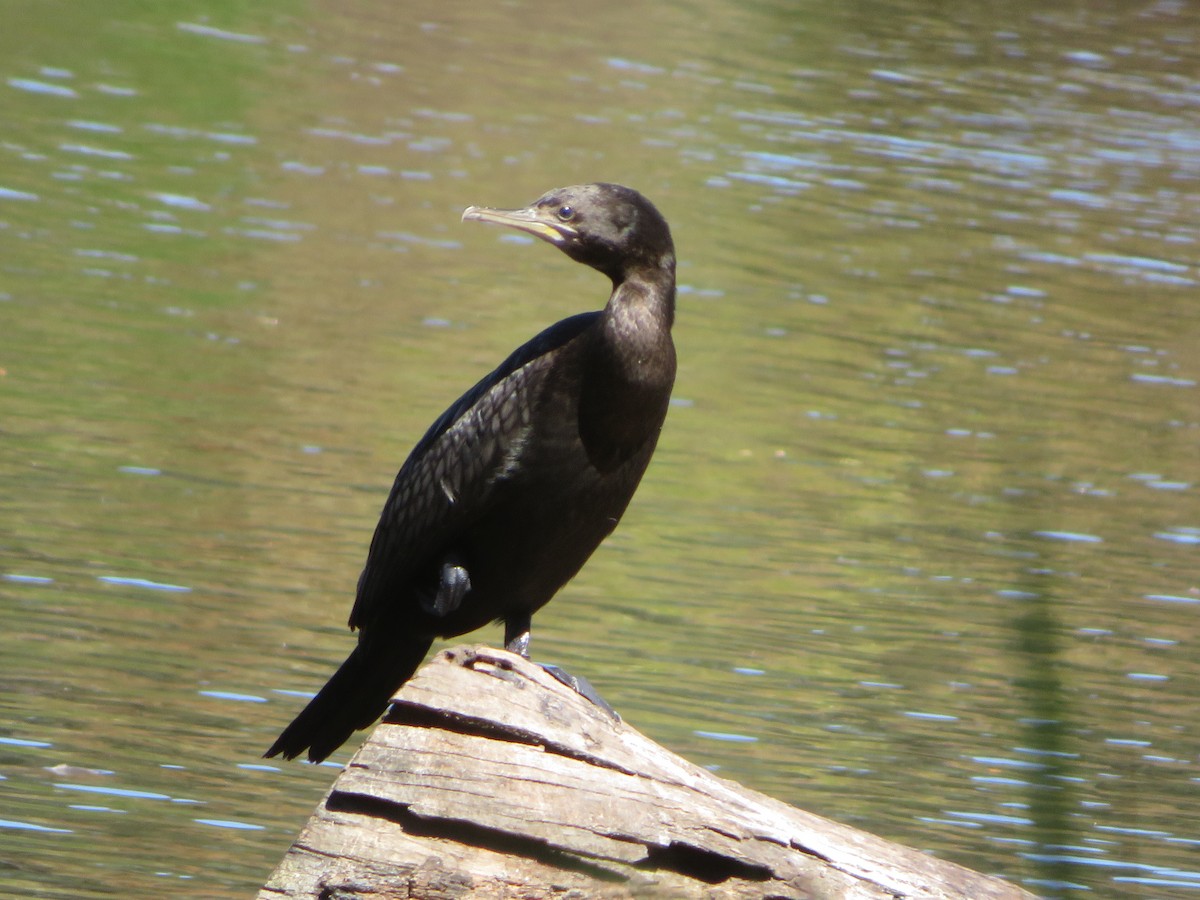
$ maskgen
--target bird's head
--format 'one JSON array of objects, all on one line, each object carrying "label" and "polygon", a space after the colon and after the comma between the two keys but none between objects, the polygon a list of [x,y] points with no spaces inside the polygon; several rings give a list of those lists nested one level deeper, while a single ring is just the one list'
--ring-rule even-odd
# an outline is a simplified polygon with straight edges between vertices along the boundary
[{"label": "bird's head", "polygon": [[612,183],[595,183],[554,189],[523,209],[506,210],[472,206],[465,210],[462,218],[509,226],[536,236],[557,246],[573,259],[597,269],[619,284],[637,270],[674,270],[674,248],[668,224],[652,203],[633,189]]}]

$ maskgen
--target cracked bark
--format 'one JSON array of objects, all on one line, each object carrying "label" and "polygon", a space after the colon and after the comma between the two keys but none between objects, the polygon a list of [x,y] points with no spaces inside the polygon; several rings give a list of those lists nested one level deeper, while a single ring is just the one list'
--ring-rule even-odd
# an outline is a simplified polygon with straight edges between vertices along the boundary
[{"label": "cracked bark", "polygon": [[1014,900],[1033,896],[1014,886],[803,811],[719,778],[679,757],[611,717],[528,661],[498,649],[460,647],[441,653],[398,693],[388,714],[339,776],[259,896],[259,900],[392,900],[498,900],[544,898],[780,898]]}]

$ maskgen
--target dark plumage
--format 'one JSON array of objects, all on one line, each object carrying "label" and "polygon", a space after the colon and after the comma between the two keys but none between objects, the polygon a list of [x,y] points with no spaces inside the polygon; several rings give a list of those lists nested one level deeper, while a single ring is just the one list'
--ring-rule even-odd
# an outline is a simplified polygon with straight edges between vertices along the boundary
[{"label": "dark plumage", "polygon": [[668,225],[652,204],[634,190],[616,184],[593,184],[552,190],[525,209],[509,211],[470,207],[462,218],[510,226],[540,237],[611,278],[613,289],[605,309],[561,320],[519,348],[437,419],[400,469],[373,537],[348,624],[360,630],[358,644],[340,668],[265,754],[292,758],[307,750],[312,762],[325,759],[357,729],[368,727],[385,710],[391,695],[417,670],[434,638],[462,635],[495,620],[504,621],[506,647],[527,656],[531,618],[581,567],[621,518],[653,453],[667,409],[677,365],[671,335],[675,296],[675,256]]}]

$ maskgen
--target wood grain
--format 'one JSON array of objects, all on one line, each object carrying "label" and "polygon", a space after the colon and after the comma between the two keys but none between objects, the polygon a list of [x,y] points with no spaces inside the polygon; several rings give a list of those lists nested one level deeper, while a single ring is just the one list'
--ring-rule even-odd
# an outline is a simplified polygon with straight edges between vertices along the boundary
[{"label": "wood grain", "polygon": [[391,710],[339,776],[259,896],[260,900],[382,898],[497,900],[513,898],[790,898],[1010,900],[1033,897],[1018,887],[798,809],[719,777],[676,756],[566,687],[535,664],[507,652],[480,646],[455,648],[437,655],[395,696]]}]

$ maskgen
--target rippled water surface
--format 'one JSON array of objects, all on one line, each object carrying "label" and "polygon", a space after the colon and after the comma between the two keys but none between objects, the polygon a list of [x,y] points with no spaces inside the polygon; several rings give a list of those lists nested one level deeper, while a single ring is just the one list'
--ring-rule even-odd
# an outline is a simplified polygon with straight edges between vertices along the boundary
[{"label": "rippled water surface", "polygon": [[553,320],[604,302],[606,282],[544,246],[457,221],[466,204],[521,205],[558,184],[611,179],[643,189],[671,220],[680,254],[679,384],[658,455],[621,529],[537,620],[534,655],[587,675],[630,723],[692,760],[793,803],[1056,896],[1188,897],[1200,890],[1200,304],[1200,11],[1185,2],[1074,5],[687,3],[579,11],[568,6],[350,3],[0,4],[0,837],[0,880],[14,896],[245,897],[264,882],[337,769],[263,763],[259,755],[353,644],[343,625],[371,531],[395,469],[434,415],[522,340]]}]

